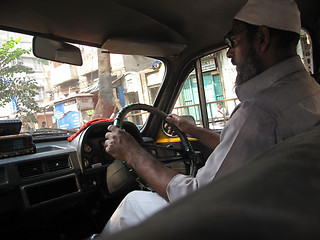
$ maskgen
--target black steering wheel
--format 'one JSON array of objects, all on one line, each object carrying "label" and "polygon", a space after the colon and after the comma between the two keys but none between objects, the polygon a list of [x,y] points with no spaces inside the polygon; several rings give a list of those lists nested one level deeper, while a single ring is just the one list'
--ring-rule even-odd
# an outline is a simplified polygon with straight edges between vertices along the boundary
[{"label": "black steering wheel", "polygon": [[[190,142],[187,137],[185,133],[181,132],[175,125],[168,123],[174,132],[178,135],[181,140],[183,147],[184,154],[182,154],[185,160],[189,165],[189,171],[187,174],[194,177],[196,173],[197,168],[196,170],[197,155],[194,151]],[[118,127],[118,128],[122,129],[125,116],[130,112],[134,110],[143,110],[149,112],[158,116],[165,121],[167,114],[164,112],[152,106],[146,104],[134,103],[136,104],[131,104],[126,106],[121,110],[119,112],[116,117],[114,121],[114,126]],[[138,182],[141,183],[144,187],[149,188],[145,182],[141,179],[137,179]],[[127,164],[124,161],[124,165],[128,167],[130,172],[134,172],[132,168]],[[177,159],[173,157],[172,161],[177,161]]]}]

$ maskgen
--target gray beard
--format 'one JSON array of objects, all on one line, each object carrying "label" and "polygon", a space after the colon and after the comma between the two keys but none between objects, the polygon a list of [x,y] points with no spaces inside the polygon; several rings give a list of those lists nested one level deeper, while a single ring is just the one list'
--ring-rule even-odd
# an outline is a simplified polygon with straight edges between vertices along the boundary
[{"label": "gray beard", "polygon": [[236,87],[246,82],[256,76],[262,72],[261,63],[259,59],[257,58],[256,53],[255,53],[253,48],[250,48],[248,52],[246,57],[247,59],[245,63],[241,66],[237,66],[238,68],[237,74],[236,81],[235,83]]}]

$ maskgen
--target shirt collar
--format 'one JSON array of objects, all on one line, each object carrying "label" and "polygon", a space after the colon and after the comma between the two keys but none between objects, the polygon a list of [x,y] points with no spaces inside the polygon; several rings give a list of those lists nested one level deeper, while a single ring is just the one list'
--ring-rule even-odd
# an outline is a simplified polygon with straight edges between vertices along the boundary
[{"label": "shirt collar", "polygon": [[305,68],[299,56],[294,56],[279,63],[275,65],[258,75],[244,83],[236,87],[235,91],[238,97],[241,102],[249,99],[258,92],[267,88],[271,86],[276,82],[285,76],[298,71],[305,69]]}]

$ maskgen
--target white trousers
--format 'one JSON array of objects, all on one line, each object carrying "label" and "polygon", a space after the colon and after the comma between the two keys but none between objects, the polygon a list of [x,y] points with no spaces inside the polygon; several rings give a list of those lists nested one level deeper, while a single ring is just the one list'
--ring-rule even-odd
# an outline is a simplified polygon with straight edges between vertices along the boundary
[{"label": "white trousers", "polygon": [[133,191],[128,194],[121,202],[118,207],[109,220],[100,235],[113,234],[126,228],[137,225],[149,217],[165,207],[169,204],[166,200],[156,193],[152,192],[144,191]]}]

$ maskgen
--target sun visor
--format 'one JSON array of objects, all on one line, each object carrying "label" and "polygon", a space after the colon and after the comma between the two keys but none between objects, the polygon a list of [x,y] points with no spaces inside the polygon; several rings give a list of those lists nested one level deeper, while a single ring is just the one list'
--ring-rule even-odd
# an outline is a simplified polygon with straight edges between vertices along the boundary
[{"label": "sun visor", "polygon": [[136,55],[140,55],[154,57],[174,57],[178,56],[183,52],[187,45],[182,44],[167,42],[162,42],[142,40],[136,40],[120,38],[115,39],[108,39],[101,47],[111,53],[125,54]]}]

